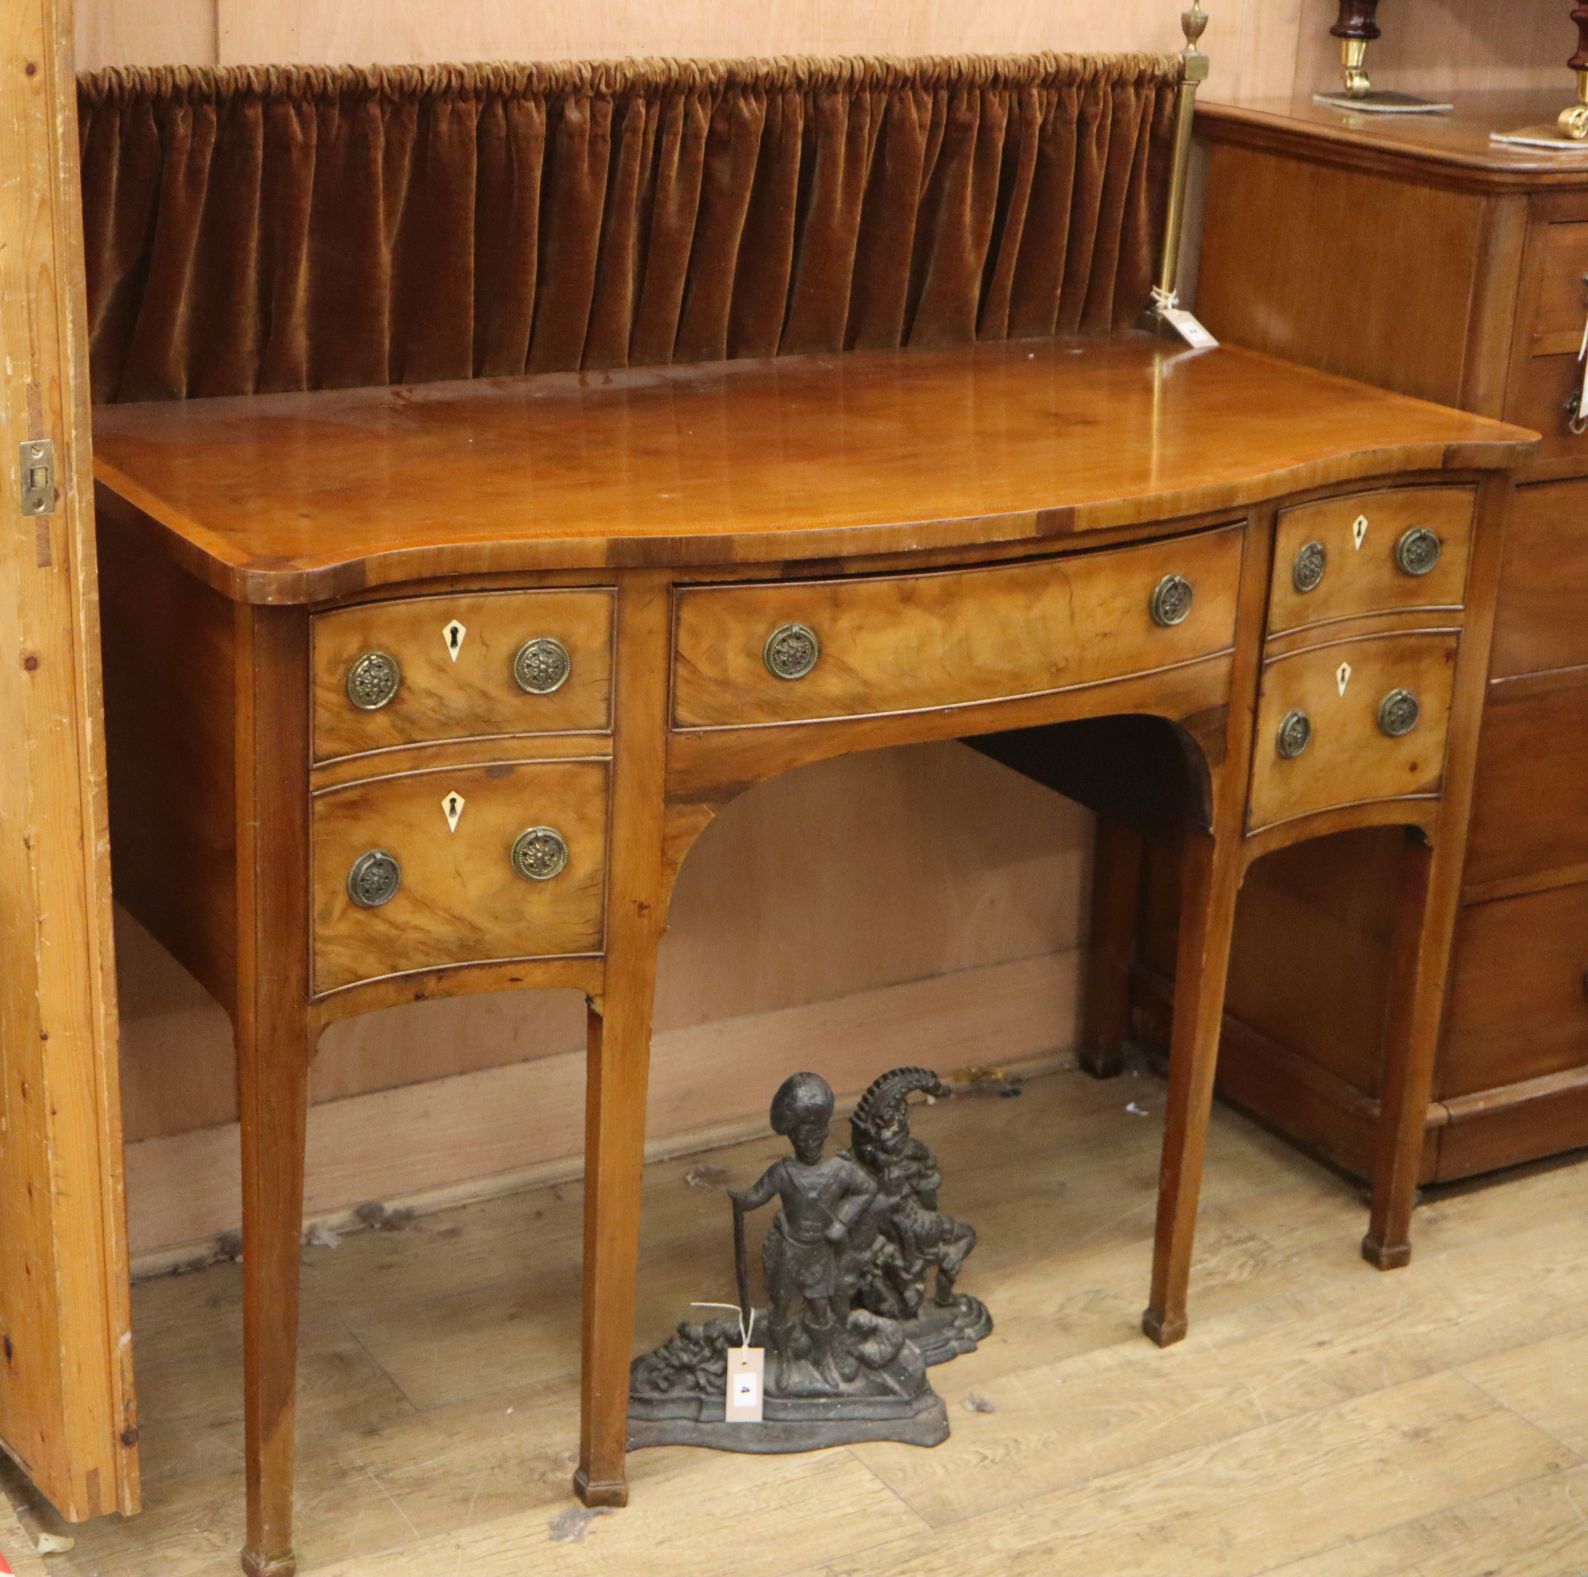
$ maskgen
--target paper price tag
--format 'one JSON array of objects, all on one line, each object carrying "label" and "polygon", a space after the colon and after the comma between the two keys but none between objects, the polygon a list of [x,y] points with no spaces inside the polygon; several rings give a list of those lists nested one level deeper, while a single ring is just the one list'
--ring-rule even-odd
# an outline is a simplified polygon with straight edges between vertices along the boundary
[{"label": "paper price tag", "polygon": [[1216,348],[1219,342],[1189,310],[1176,307],[1162,308],[1162,317],[1190,347],[1198,350]]},{"label": "paper price tag", "polygon": [[729,1423],[758,1422],[763,1421],[765,1349],[731,1346],[727,1351],[727,1384],[725,1404],[725,1421]]}]

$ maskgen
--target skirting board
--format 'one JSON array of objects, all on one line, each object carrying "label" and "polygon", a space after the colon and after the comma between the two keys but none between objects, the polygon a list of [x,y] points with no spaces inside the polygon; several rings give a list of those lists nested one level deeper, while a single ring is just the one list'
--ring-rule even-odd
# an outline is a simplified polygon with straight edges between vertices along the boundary
[{"label": "skirting board", "polygon": [[[943,1074],[979,1065],[1023,1075],[1072,1064],[1079,1035],[1081,951],[1070,951],[879,988],[779,1011],[704,1024],[657,1035],[653,1051],[647,1154],[654,1159],[704,1150],[764,1131],[769,1098],[782,1077],[807,1065],[824,1074],[843,1098],[855,1096],[879,1073],[900,1064],[927,1064]],[[343,1222],[363,1200],[427,1210],[581,1174],[585,1056],[581,1050],[326,1103],[310,1111],[305,1220]],[[241,1222],[238,1134],[236,1123],[136,1142],[126,1151],[129,1234],[135,1274],[152,1274],[200,1255]]]}]

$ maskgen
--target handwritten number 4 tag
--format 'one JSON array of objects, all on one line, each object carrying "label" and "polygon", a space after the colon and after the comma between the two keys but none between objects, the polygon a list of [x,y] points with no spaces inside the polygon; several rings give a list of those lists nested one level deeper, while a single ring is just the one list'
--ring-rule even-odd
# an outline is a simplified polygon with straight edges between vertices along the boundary
[{"label": "handwritten number 4 tag", "polygon": [[758,1423],[763,1422],[765,1349],[749,1346],[755,1320],[755,1310],[750,1310],[748,1315],[737,1305],[696,1301],[691,1307],[730,1309],[738,1315],[742,1346],[726,1348],[726,1382],[724,1416],[726,1423]]},{"label": "handwritten number 4 tag", "polygon": [[757,1422],[763,1421],[763,1405],[765,1349],[750,1347],[730,1347],[727,1351],[727,1390],[725,1402],[725,1420],[730,1423]]}]

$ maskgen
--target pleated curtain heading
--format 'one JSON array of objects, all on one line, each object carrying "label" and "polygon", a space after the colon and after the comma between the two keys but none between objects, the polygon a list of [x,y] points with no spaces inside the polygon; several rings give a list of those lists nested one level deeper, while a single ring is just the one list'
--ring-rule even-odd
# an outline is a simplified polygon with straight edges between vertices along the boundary
[{"label": "pleated curtain heading", "polygon": [[93,392],[99,401],[166,399],[894,347],[1112,330],[1132,323],[1148,300],[1164,223],[1179,63],[1174,57],[1041,55],[1015,58],[851,59],[378,68],[114,69],[82,77],[79,92]]}]

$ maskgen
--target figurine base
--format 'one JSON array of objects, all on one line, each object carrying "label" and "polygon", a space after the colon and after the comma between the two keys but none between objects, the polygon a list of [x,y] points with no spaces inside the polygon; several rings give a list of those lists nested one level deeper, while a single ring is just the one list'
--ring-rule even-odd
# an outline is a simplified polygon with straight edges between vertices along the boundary
[{"label": "figurine base", "polygon": [[[798,1453],[840,1445],[881,1441],[933,1447],[949,1437],[949,1425],[943,1400],[930,1390],[913,1399],[766,1398],[763,1423],[725,1422],[720,1398],[709,1413],[704,1403],[631,1401],[627,1443],[629,1451],[660,1445],[689,1445],[724,1451],[754,1454]],[[663,1410],[691,1407],[698,1407],[700,1416],[662,1416]]]},{"label": "figurine base", "polygon": [[1356,98],[1343,90],[1314,94],[1313,101],[1317,104],[1339,110],[1369,114],[1414,115],[1452,113],[1454,103],[1428,100],[1412,95],[1384,90],[1375,90]]},{"label": "figurine base", "polygon": [[927,1366],[937,1365],[974,1350],[993,1329],[992,1317],[981,1300],[966,1294],[956,1294],[952,1304],[945,1306],[929,1304],[916,1319],[905,1322],[904,1329],[908,1340],[917,1350]]}]

